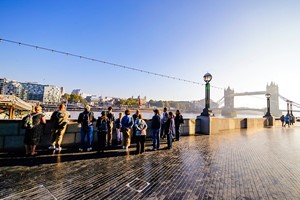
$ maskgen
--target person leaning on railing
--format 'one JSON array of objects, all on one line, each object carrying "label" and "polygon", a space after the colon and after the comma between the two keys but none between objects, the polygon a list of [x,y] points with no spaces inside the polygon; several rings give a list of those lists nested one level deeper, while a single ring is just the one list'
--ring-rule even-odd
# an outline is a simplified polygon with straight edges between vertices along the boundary
[{"label": "person leaning on railing", "polygon": [[69,117],[70,119],[70,114],[67,110],[66,112],[66,108],[65,104],[61,104],[59,107],[59,110],[53,112],[51,116],[50,121],[52,122],[51,137],[51,144],[49,147],[50,150],[62,151],[61,144],[67,127],[68,121]]}]

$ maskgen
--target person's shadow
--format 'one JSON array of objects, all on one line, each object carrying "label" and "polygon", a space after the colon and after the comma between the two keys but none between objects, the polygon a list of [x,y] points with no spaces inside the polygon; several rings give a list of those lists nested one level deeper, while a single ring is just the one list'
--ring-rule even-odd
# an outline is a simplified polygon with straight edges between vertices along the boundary
[{"label": "person's shadow", "polygon": [[135,148],[130,148],[129,151],[124,151],[126,150],[120,148],[104,150],[104,152],[93,151],[89,152],[78,152],[78,149],[70,148],[64,148],[62,151],[58,152],[55,151],[42,149],[37,151],[39,153],[35,156],[25,156],[24,153],[20,151],[11,153],[0,153],[0,167],[11,166],[34,166],[44,164],[60,163],[64,162],[82,160],[95,159],[99,159],[109,157],[113,157],[133,155],[135,154]]}]

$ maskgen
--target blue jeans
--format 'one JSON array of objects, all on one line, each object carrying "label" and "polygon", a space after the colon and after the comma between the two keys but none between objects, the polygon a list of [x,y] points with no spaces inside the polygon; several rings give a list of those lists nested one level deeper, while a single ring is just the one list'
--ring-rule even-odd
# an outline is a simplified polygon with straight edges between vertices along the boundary
[{"label": "blue jeans", "polygon": [[167,144],[169,149],[173,148],[172,147],[172,142],[173,138],[172,133],[168,133],[166,134],[167,140]]},{"label": "blue jeans", "polygon": [[85,135],[87,135],[87,148],[90,148],[92,146],[93,134],[93,126],[90,126],[86,127],[81,127],[81,133],[80,148],[83,148],[84,147],[85,139]]},{"label": "blue jeans", "polygon": [[159,133],[160,129],[152,129],[152,133],[153,147],[155,149],[159,149],[160,145],[160,138]]}]

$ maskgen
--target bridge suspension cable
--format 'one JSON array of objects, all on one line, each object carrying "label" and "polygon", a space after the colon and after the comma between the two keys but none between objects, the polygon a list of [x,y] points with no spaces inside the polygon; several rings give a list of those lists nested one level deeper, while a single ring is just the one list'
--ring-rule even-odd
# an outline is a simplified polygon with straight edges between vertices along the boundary
[{"label": "bridge suspension cable", "polygon": [[[16,41],[0,38],[0,41],[16,44],[20,46],[24,46],[42,50],[65,55],[87,60],[104,64],[111,66],[125,69],[147,74],[161,77],[171,79],[185,82],[200,85],[204,85],[206,84],[202,83],[185,79],[168,75],[158,73],[145,70],[128,66],[123,65],[106,61],[93,58],[75,54],[63,51],[52,49],[40,46],[34,45]],[[222,90],[223,90],[223,88],[212,85],[210,87]]]},{"label": "bridge suspension cable", "polygon": [[300,108],[300,104],[290,100],[286,98],[279,94],[279,97],[286,102],[288,101],[293,105],[296,107]]}]

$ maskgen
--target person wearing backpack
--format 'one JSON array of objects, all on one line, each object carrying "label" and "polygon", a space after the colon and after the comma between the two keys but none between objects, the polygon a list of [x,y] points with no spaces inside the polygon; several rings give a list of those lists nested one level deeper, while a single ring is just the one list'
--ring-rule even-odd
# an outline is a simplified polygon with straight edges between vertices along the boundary
[{"label": "person wearing backpack", "polygon": [[175,139],[176,137],[176,141],[179,141],[180,133],[180,128],[181,124],[185,123],[184,122],[183,117],[178,109],[176,112],[175,121],[174,119],[175,123],[175,130],[176,134]]},{"label": "person wearing backpack", "polygon": [[53,112],[51,116],[50,121],[52,122],[51,137],[51,144],[48,149],[57,151],[61,151],[61,143],[65,132],[67,127],[68,119],[70,118],[70,114],[67,110],[66,112],[66,108],[65,104],[60,104],[59,109],[59,110]]},{"label": "person wearing backpack", "polygon": [[130,110],[128,109],[125,110],[125,115],[122,119],[121,122],[122,126],[123,140],[123,146],[124,150],[126,147],[126,151],[128,151],[128,147],[130,146],[130,139],[131,139],[130,137],[131,129],[134,123],[132,116],[130,116]]},{"label": "person wearing backpack", "polygon": [[27,121],[25,122],[28,123],[28,126],[26,127],[24,140],[26,155],[30,155],[33,156],[37,154],[37,152],[35,152],[37,144],[39,143],[41,134],[42,134],[44,129],[44,125],[46,124],[46,120],[45,116],[42,112],[42,107],[38,105],[35,107],[33,112],[27,116],[22,119]]},{"label": "person wearing backpack", "polygon": [[98,154],[101,150],[102,154],[104,151],[106,140],[106,136],[109,130],[108,125],[109,121],[106,115],[106,112],[104,111],[101,112],[101,117],[98,117],[98,119],[96,123],[96,127],[98,128],[97,137],[98,135]]},{"label": "person wearing backpack", "polygon": [[152,127],[152,134],[153,146],[152,150],[154,150],[154,151],[159,149],[160,147],[160,138],[159,133],[161,124],[161,120],[159,111],[160,110],[157,109],[153,110],[154,114],[154,116],[152,118],[151,129]]},{"label": "person wearing backpack", "polygon": [[168,119],[166,123],[165,129],[165,133],[167,138],[167,143],[168,147],[166,148],[170,149],[172,148],[172,146],[173,136],[175,132],[175,127],[174,116],[173,112],[169,112]]},{"label": "person wearing backpack", "polygon": [[90,110],[90,106],[86,105],[85,108],[84,112],[80,113],[78,119],[78,123],[82,124],[81,125],[80,133],[81,137],[80,142],[80,146],[79,151],[82,152],[83,150],[84,145],[85,141],[85,136],[87,136],[87,151],[91,151],[92,149],[93,131],[93,122],[96,121],[94,117],[94,113]]},{"label": "person wearing backpack", "polygon": [[112,107],[109,107],[108,110],[107,115],[108,123],[108,127],[107,142],[107,146],[111,146],[112,144],[112,137],[113,127],[115,120],[114,114],[112,112]]},{"label": "person wearing backpack", "polygon": [[138,116],[136,120],[135,121],[134,126],[136,129],[136,144],[137,142],[136,149],[136,153],[138,154],[142,154],[145,150],[145,146],[146,132],[147,126],[146,122],[142,119],[142,114],[138,114]]}]

